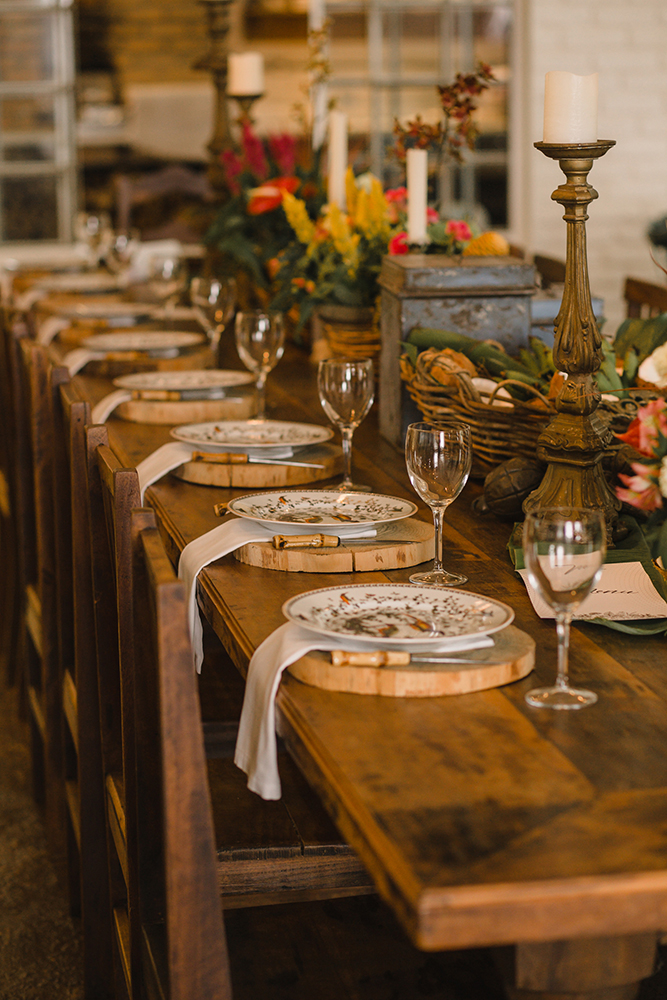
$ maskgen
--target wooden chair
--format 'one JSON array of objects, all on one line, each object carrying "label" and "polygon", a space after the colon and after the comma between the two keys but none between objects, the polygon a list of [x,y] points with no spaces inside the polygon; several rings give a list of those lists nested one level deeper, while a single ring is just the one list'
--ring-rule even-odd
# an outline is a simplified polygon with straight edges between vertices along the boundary
[{"label": "wooden chair", "polygon": [[54,454],[54,478],[57,566],[56,584],[60,630],[60,674],[63,714],[63,745],[66,804],[67,864],[71,909],[80,913],[83,942],[83,975],[84,997],[104,1000],[114,998],[113,952],[107,857],[106,828],[91,561],[87,495],[87,454],[85,430],[90,420],[90,405],[81,399],[70,381],[65,380],[52,395],[55,439]]},{"label": "wooden chair", "polygon": [[136,800],[141,939],[142,949],[141,978],[144,995],[181,1000],[232,1000],[229,966],[217,880],[214,837],[198,698],[188,631],[184,585],[175,576],[159,536],[152,511],[144,510],[132,514],[133,558],[131,586],[135,620],[135,652],[139,666],[135,685],[137,786],[141,791]]},{"label": "wooden chair", "polygon": [[14,417],[15,528],[18,542],[19,566],[18,581],[22,611],[18,651],[25,689],[30,738],[33,788],[36,801],[43,809],[48,839],[55,860],[59,862],[65,854],[65,816],[62,750],[62,713],[59,682],[58,629],[55,577],[55,547],[53,509],[53,432],[50,402],[50,365],[46,350],[28,338],[22,325],[10,330],[9,341]]},{"label": "wooden chair", "polygon": [[[88,493],[96,632],[103,761],[107,803],[111,905],[120,965],[130,995],[140,973],[141,938],[136,917],[138,892],[136,843],[140,832],[131,805],[135,797],[135,782],[142,780],[136,777],[139,756],[151,752],[133,725],[134,682],[144,668],[135,648],[137,629],[132,624],[133,600],[128,583],[131,571],[129,539],[132,509],[140,507],[137,470],[124,468],[109,447],[106,426],[100,425],[87,428]],[[343,842],[317,799],[286,752],[281,754],[281,774],[284,792],[280,802],[265,802],[246,789],[245,777],[232,762],[236,726],[219,704],[218,720],[209,719],[204,725],[208,755],[207,778],[213,801],[217,866],[216,879],[226,907],[244,907],[278,902],[329,898],[374,892],[372,882],[353,851]],[[216,638],[216,663],[210,659],[205,670],[234,668]],[[212,685],[199,686],[193,671],[193,682],[202,703]]]},{"label": "wooden chair", "polygon": [[624,298],[627,306],[626,313],[628,318],[649,318],[667,312],[667,285],[660,285],[629,277],[625,280],[624,291]]},{"label": "wooden chair", "polygon": [[[116,227],[122,231],[137,225],[136,216],[142,208],[146,209],[150,203],[158,204],[169,198],[189,203],[201,211],[204,206],[214,204],[215,194],[205,174],[184,166],[175,164],[139,177],[121,175],[116,178]],[[140,226],[143,240],[175,238],[187,243],[195,243],[201,241],[202,229],[206,229],[206,223],[196,228],[188,220],[179,218],[180,213],[176,211],[175,217],[167,220],[154,218],[152,224]]]},{"label": "wooden chair", "polygon": [[18,667],[18,647],[21,611],[16,522],[17,512],[14,507],[14,442],[13,391],[10,374],[8,323],[10,318],[6,310],[0,310],[0,550],[3,555],[3,573],[0,582],[0,682],[9,687],[18,686],[20,679]]}]

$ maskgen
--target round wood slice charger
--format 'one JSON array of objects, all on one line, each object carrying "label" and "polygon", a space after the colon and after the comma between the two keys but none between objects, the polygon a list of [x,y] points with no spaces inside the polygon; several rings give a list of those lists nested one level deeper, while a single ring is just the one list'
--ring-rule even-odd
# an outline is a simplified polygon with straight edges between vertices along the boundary
[{"label": "round wood slice charger", "polygon": [[173,475],[193,484],[246,489],[280,488],[324,481],[341,474],[343,468],[342,449],[336,445],[325,442],[300,451],[293,456],[293,460],[306,463],[312,463],[312,467],[284,464],[261,464],[257,463],[233,464],[201,460],[188,462],[174,470]]},{"label": "round wood slice charger", "polygon": [[[238,550],[233,554],[238,561],[263,568],[292,572],[325,573],[369,572],[415,566],[434,558],[434,525],[412,518],[405,518],[378,526],[377,538],[354,541],[341,538],[337,547],[309,547],[305,544],[294,547],[277,548],[270,542],[251,542]],[[309,538],[311,526],[304,524],[304,537]],[[320,528],[326,536],[326,525]],[[287,545],[295,540],[287,538]],[[312,538],[317,539],[317,535],[313,533]]]},{"label": "round wood slice charger", "polygon": [[[331,653],[312,652],[287,668],[290,674],[304,683],[331,691],[395,697],[434,697],[475,692],[511,683],[528,675],[534,667],[535,653],[535,641],[521,630],[511,625],[494,635],[494,646],[476,651],[452,653],[450,657],[470,660],[464,664],[454,663],[409,663],[405,665],[376,665],[354,662],[334,664]],[[375,655],[381,660],[382,653],[351,654],[354,658],[367,660]],[[432,656],[437,654],[421,653],[414,656]],[[387,653],[387,660],[395,656]]]}]

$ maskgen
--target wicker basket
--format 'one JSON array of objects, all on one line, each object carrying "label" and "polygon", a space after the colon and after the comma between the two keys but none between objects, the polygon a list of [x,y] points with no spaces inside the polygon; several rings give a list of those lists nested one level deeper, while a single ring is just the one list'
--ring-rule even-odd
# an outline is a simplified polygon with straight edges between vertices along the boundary
[{"label": "wicker basket", "polygon": [[[467,373],[457,373],[454,385],[443,385],[425,381],[419,377],[407,359],[402,359],[401,372],[409,393],[426,420],[436,423],[450,421],[454,418],[470,425],[474,453],[482,460],[494,465],[514,456],[535,457],[538,437],[556,412],[552,402],[531,387],[513,380],[501,381],[492,392],[478,391]],[[498,396],[500,388],[519,385],[539,401],[539,407],[516,399],[506,399]]]}]

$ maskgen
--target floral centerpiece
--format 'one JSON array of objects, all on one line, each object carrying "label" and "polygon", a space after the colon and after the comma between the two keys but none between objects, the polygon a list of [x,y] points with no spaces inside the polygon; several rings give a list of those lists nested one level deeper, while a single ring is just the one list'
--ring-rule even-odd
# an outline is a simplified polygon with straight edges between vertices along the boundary
[{"label": "floral centerpiece", "polygon": [[663,566],[667,569],[667,401],[662,398],[649,402],[646,406],[638,408],[637,415],[625,433],[617,436],[622,441],[629,445],[644,459],[631,463],[633,475],[618,474],[623,486],[615,488],[618,498],[644,514],[646,518],[643,524],[643,531],[654,559],[660,558]]},{"label": "floral centerpiece", "polygon": [[244,271],[250,281],[269,295],[271,287],[271,275],[268,263],[293,239],[293,233],[282,207],[282,192],[298,192],[309,214],[316,216],[324,200],[324,193],[320,182],[319,157],[316,152],[305,166],[297,162],[298,144],[294,135],[282,134],[259,138],[248,123],[242,125],[240,148],[226,150],[221,157],[229,197],[222,205],[205,241],[230,261],[235,271]]},{"label": "floral centerpiece", "polygon": [[299,328],[309,319],[315,309],[324,304],[370,308],[374,307],[378,292],[377,281],[383,257],[388,251],[392,233],[387,200],[378,179],[369,173],[357,179],[349,167],[346,176],[346,212],[342,211],[337,204],[326,204],[317,218],[313,219],[305,201],[288,191],[283,191],[282,202],[285,216],[292,230],[292,238],[270,265],[278,291],[272,302],[272,308],[285,310],[296,303],[299,307],[300,315]]}]

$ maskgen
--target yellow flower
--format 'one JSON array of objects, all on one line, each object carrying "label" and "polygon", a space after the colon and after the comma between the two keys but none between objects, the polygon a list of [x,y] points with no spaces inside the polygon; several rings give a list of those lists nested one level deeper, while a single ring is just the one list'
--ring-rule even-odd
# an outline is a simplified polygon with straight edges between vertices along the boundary
[{"label": "yellow flower", "polygon": [[309,217],[305,203],[287,191],[283,191],[283,206],[287,219],[300,242],[307,245],[310,244],[315,234],[315,225]]},{"label": "yellow flower", "polygon": [[330,233],[334,247],[340,255],[348,269],[349,274],[353,277],[359,267],[359,259],[358,246],[361,237],[359,233],[352,233],[346,216],[341,211],[337,204],[333,203],[326,206],[324,217],[324,224]]},{"label": "yellow flower", "polygon": [[351,216],[355,215],[358,192],[354,174],[352,168],[348,166],[345,176],[345,186],[347,213]]}]

